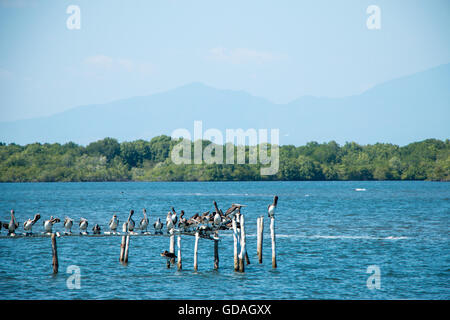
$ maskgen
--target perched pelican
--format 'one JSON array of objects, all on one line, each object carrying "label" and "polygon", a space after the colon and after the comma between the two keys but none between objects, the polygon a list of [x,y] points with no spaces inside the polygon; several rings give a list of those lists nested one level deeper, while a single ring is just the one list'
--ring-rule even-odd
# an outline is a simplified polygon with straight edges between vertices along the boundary
[{"label": "perched pelican", "polygon": [[222,220],[222,216],[221,218],[220,212],[216,212],[213,219],[213,224],[216,226],[220,225],[220,224]]},{"label": "perched pelican", "polygon": [[55,223],[59,223],[60,221],[60,219],[58,218],[54,218],[52,215],[49,220],[46,220],[43,222],[44,228],[45,233],[52,233],[52,228]]},{"label": "perched pelican", "polygon": [[181,210],[180,214],[178,227],[181,228],[185,229],[188,225],[187,220],[188,219],[184,218],[184,212],[185,211]]},{"label": "perched pelican", "polygon": [[146,213],[146,209],[144,207],[143,212],[144,217],[141,220],[139,224],[139,228],[140,228],[143,233],[145,229],[145,232],[147,232],[147,227],[149,223],[149,220]]},{"label": "perched pelican", "polygon": [[88,220],[84,218],[80,218],[79,226],[80,232],[80,234],[87,234],[87,230],[86,232],[88,225]]},{"label": "perched pelican", "polygon": [[155,230],[155,234],[158,233],[162,234],[162,231],[163,225],[160,220],[160,218],[158,218],[158,219],[153,225]]},{"label": "perched pelican", "polygon": [[116,214],[115,213],[111,219],[110,218],[109,224],[108,224],[111,231],[112,232],[116,233],[117,232],[117,228],[119,224],[119,220]]},{"label": "perched pelican", "polygon": [[171,207],[172,213],[171,218],[174,225],[176,225],[178,220],[177,216],[177,212],[176,214],[174,207]]},{"label": "perched pelican", "polygon": [[173,220],[172,219],[172,215],[170,211],[169,211],[166,218],[166,223],[167,231],[169,232],[174,226]]},{"label": "perched pelican", "polygon": [[99,234],[101,233],[101,229],[99,225],[97,224],[96,223],[92,229],[93,230],[93,234]]},{"label": "perched pelican", "polygon": [[73,221],[74,223],[73,219],[70,218],[66,216],[64,220],[64,223],[63,224],[65,229],[65,233],[66,235],[68,234],[72,234],[71,229],[72,225],[73,227]]},{"label": "perched pelican", "polygon": [[24,222],[23,227],[26,232],[26,235],[31,235],[32,233],[32,226],[40,219],[40,215],[38,212],[34,217],[33,219],[28,219],[28,220]]},{"label": "perched pelican", "polygon": [[134,215],[134,210],[130,210],[130,212],[127,222],[128,220],[128,230],[129,232],[133,232],[135,225],[135,223],[133,219],[132,218],[133,213]]},{"label": "perched pelican", "polygon": [[8,229],[8,235],[15,235],[15,230],[19,227],[19,223],[17,222],[15,217],[14,210],[11,210],[11,218],[9,223],[3,223],[3,228]]},{"label": "perched pelican", "polygon": [[275,213],[276,205],[277,207],[278,196],[275,196],[273,202],[273,203],[268,206],[268,216],[271,218],[273,218]]}]

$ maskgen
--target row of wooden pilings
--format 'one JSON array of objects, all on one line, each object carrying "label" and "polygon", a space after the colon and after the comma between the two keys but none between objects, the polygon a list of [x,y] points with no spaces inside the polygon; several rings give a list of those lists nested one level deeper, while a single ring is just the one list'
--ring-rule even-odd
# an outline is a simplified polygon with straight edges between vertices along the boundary
[{"label": "row of wooden pilings", "polygon": [[[245,272],[245,265],[250,263],[246,248],[245,218],[243,214],[237,213],[232,220],[233,236],[234,270],[240,272]],[[257,217],[257,251],[258,261],[261,265],[263,258],[263,253],[264,216]],[[130,240],[130,234],[126,234],[122,236],[119,261],[123,264],[128,264],[128,259]],[[275,219],[271,216],[270,229],[272,248],[272,268],[277,268],[276,255],[275,226]],[[58,259],[56,239],[56,233],[51,233],[52,255],[52,259],[53,273],[58,273]],[[218,231],[216,231],[213,238],[214,244],[214,269],[219,269],[219,242]],[[175,264],[175,238],[175,234],[171,231],[169,246],[169,250],[174,256],[167,259],[167,268],[170,268],[171,264]],[[177,265],[178,271],[182,269],[181,237],[181,233],[177,233],[177,245],[178,251],[176,256],[177,260]],[[198,271],[198,245],[200,236],[198,231],[195,232],[194,255],[194,271]],[[124,223],[122,232],[126,233],[128,225]]]}]

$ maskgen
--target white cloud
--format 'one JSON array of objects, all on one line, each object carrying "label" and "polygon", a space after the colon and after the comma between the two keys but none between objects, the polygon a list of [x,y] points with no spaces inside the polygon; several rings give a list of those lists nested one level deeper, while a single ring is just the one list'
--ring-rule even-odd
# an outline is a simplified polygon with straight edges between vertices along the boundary
[{"label": "white cloud", "polygon": [[241,48],[229,49],[221,47],[212,48],[209,52],[209,57],[214,60],[233,64],[237,64],[256,63],[260,64],[270,62],[280,58],[280,55],[275,55],[269,52],[259,51],[254,50],[246,48]]}]

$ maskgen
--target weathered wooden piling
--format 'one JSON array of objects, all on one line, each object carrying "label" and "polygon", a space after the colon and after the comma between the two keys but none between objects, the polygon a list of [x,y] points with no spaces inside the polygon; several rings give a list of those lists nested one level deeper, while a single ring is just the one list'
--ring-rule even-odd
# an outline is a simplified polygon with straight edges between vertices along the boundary
[{"label": "weathered wooden piling", "polygon": [[[120,250],[120,254],[119,261],[122,262],[124,261],[124,257],[126,241],[126,235],[123,235],[122,238]],[[124,223],[122,229],[123,232],[126,233],[127,229],[127,223]]]},{"label": "weathered wooden piling", "polygon": [[214,268],[216,271],[219,267],[219,254],[218,243],[219,245],[218,233],[216,233],[214,239]]},{"label": "weathered wooden piling", "polygon": [[[171,232],[170,239],[169,252],[171,253],[175,253],[175,239],[174,235],[173,230]],[[170,261],[171,264],[175,264],[175,258],[171,258]]]},{"label": "weathered wooden piling", "polygon": [[240,272],[244,272],[245,271],[244,262],[246,250],[246,236],[245,234],[244,215],[240,215],[240,221],[241,241],[241,249],[239,257],[239,270]]},{"label": "weathered wooden piling", "polygon": [[177,239],[178,254],[177,257],[177,264],[178,270],[181,270],[182,268],[182,263],[181,246],[181,234],[178,234]]},{"label": "weathered wooden piling", "polygon": [[239,270],[238,250],[238,248],[239,238],[237,230],[236,216],[234,216],[232,220],[233,233],[234,247],[234,270],[237,271]]},{"label": "weathered wooden piling", "polygon": [[198,244],[199,238],[199,234],[198,230],[195,234],[195,238],[194,253],[194,271],[197,271],[198,269]]},{"label": "weathered wooden piling", "polygon": [[56,237],[55,233],[52,233],[51,237],[52,251],[52,257],[53,273],[56,274],[58,273],[58,266],[59,268],[58,259],[57,250]]},{"label": "weathered wooden piling", "polygon": [[277,268],[276,255],[276,248],[275,225],[275,218],[273,217],[271,217],[270,229],[271,233],[272,249],[272,266],[273,268]]},{"label": "weathered wooden piling", "polygon": [[262,263],[263,241],[264,220],[263,216],[262,216],[257,219],[257,250],[258,260],[260,264]]},{"label": "weathered wooden piling", "polygon": [[129,246],[130,242],[130,235],[128,235],[126,236],[125,249],[123,261],[125,264],[128,263]]}]

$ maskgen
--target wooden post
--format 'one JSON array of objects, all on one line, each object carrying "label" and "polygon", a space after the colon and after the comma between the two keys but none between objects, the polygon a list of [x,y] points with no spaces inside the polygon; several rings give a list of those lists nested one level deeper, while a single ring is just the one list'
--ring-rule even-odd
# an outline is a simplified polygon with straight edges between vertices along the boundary
[{"label": "wooden post", "polygon": [[257,252],[258,258],[260,265],[262,262],[262,255],[263,249],[262,251],[263,245],[263,240],[264,220],[263,216],[262,216],[257,219]]},{"label": "wooden post", "polygon": [[239,270],[240,272],[244,272],[245,271],[244,262],[246,250],[246,239],[244,221],[244,215],[240,215],[240,221],[241,241],[241,249],[239,257]]},{"label": "wooden post", "polygon": [[217,232],[214,241],[214,268],[216,271],[219,267],[219,258],[218,245],[219,243],[218,234]]},{"label": "wooden post", "polygon": [[273,268],[277,268],[276,255],[275,235],[275,218],[273,217],[271,217],[270,229],[271,231],[272,250],[272,266]]},{"label": "wooden post", "polygon": [[232,220],[233,233],[234,247],[234,270],[237,271],[239,270],[238,250],[238,246],[239,240],[237,229],[236,216],[234,216]]},{"label": "wooden post", "polygon": [[58,261],[57,250],[56,237],[55,233],[52,233],[51,237],[52,251],[52,257],[53,273],[56,274],[58,273],[58,266],[59,268]]},{"label": "wooden post", "polygon": [[[124,261],[125,246],[126,242],[126,238],[125,234],[122,238],[120,250],[120,254],[119,261],[122,262]],[[124,223],[122,229],[124,233],[126,232],[127,228],[127,223]]]},{"label": "wooden post", "polygon": [[197,271],[198,269],[198,247],[199,235],[198,230],[195,234],[195,238],[194,255],[194,271]]},{"label": "wooden post", "polygon": [[[171,253],[175,253],[175,240],[173,230],[171,230],[170,240],[170,244],[169,251]],[[171,264],[175,264],[175,258],[171,258],[170,261]]]},{"label": "wooden post", "polygon": [[182,268],[182,264],[181,247],[181,234],[178,234],[177,239],[177,245],[178,249],[177,262],[178,270],[181,270]]},{"label": "wooden post", "polygon": [[128,263],[129,244],[130,242],[130,235],[128,235],[126,236],[125,251],[123,261],[124,263]]}]

